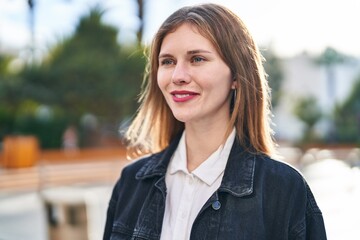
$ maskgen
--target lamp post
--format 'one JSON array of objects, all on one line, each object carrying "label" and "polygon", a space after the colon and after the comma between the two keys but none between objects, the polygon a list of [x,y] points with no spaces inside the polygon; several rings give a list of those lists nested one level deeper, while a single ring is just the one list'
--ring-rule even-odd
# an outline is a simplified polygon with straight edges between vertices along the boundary
[{"label": "lamp post", "polygon": [[31,33],[30,40],[30,63],[33,64],[34,64],[35,54],[35,24],[34,9],[35,1],[33,0],[27,0],[28,5],[29,9],[29,19],[30,35]]},{"label": "lamp post", "polygon": [[142,0],[137,0],[138,9],[137,14],[140,21],[140,25],[138,30],[137,33],[137,38],[138,46],[141,46],[143,36],[144,22],[144,1]]}]

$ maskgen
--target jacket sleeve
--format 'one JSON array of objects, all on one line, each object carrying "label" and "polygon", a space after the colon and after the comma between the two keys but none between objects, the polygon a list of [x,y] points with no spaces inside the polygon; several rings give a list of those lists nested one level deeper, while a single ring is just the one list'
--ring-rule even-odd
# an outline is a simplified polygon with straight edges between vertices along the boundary
[{"label": "jacket sleeve", "polygon": [[107,215],[103,237],[104,240],[110,239],[113,232],[113,227],[119,220],[121,214],[126,217],[126,221],[132,228],[135,224],[137,220],[137,215],[141,208],[143,199],[147,194],[148,189],[148,185],[140,185],[144,187],[140,187],[139,181],[137,181],[135,175],[142,167],[147,161],[145,157],[144,159],[135,161],[123,168],[119,179],[116,183],[114,187],[109,203],[107,211]]},{"label": "jacket sleeve", "polygon": [[290,239],[299,240],[325,240],[327,239],[325,227],[323,218],[322,213],[318,206],[311,190],[304,179],[306,194],[306,204],[305,211],[303,219],[293,230],[293,238]]},{"label": "jacket sleeve", "polygon": [[307,200],[306,221],[306,239],[309,240],[325,240],[327,239],[326,234],[323,217],[321,212],[309,187],[307,183],[306,185],[307,195]]},{"label": "jacket sleeve", "polygon": [[[120,178],[115,185],[110,199],[107,211],[106,223],[105,224],[103,239],[106,240],[110,239],[112,231],[113,224],[116,210],[117,202],[117,201],[119,194],[120,185],[122,182],[121,178]],[[123,175],[124,174],[120,175],[123,176]]]}]

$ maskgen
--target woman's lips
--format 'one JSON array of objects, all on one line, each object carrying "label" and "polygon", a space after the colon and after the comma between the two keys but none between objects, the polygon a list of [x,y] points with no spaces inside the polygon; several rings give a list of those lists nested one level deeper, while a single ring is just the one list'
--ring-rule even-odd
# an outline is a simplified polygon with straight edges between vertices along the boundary
[{"label": "woman's lips", "polygon": [[174,101],[177,102],[185,102],[190,100],[194,98],[199,95],[198,93],[189,91],[172,91],[171,93]]}]

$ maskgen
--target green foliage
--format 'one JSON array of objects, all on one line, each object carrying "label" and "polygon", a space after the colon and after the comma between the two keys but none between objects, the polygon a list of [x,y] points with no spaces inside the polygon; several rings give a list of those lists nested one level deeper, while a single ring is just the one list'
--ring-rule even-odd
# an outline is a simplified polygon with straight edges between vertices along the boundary
[{"label": "green foliage", "polygon": [[136,110],[129,108],[129,102],[134,101],[137,92],[140,87],[145,62],[139,53],[131,54],[135,50],[125,49],[120,49],[116,39],[117,33],[116,29],[110,26],[103,25],[101,22],[101,11],[96,8],[91,10],[89,15],[81,19],[74,36],[59,44],[54,50],[44,65],[39,69],[32,69],[24,73],[27,79],[31,79],[33,84],[37,84],[41,86],[34,96],[48,104],[58,104],[67,110],[72,117],[77,118],[88,112],[92,113],[102,118],[106,121],[115,122]]},{"label": "green foliage", "polygon": [[1,139],[12,131],[14,118],[15,109],[15,105],[17,101],[16,94],[19,85],[19,81],[12,76],[9,72],[9,65],[12,59],[12,57],[5,55],[0,55],[0,139]]},{"label": "green foliage", "polygon": [[303,137],[303,141],[306,142],[312,142],[318,139],[314,132],[314,127],[317,122],[321,119],[322,115],[321,109],[320,108],[317,103],[317,101],[315,97],[311,96],[311,97],[302,98],[298,100],[294,107],[294,113],[297,118],[305,124],[306,128]]},{"label": "green foliage", "polygon": [[2,78],[10,73],[8,73],[8,68],[9,64],[12,59],[10,56],[4,55],[0,55],[0,77]]},{"label": "green foliage", "polygon": [[0,103],[0,139],[1,139],[8,134],[12,132],[14,119],[14,112],[11,107],[3,103]]},{"label": "green foliage", "polygon": [[333,48],[329,47],[327,47],[319,57],[315,60],[318,64],[328,66],[328,67],[333,65],[341,63],[347,60],[348,57],[338,52]]},{"label": "green foliage", "polygon": [[[0,97],[7,98],[6,104],[0,104],[0,118],[6,119],[7,132],[38,135],[43,148],[61,147],[61,135],[67,125],[74,124],[79,126],[81,117],[89,113],[95,115],[101,125],[113,125],[113,132],[117,131],[116,125],[136,111],[137,105],[136,98],[141,86],[145,64],[145,59],[142,53],[142,49],[135,48],[126,48],[119,45],[117,41],[117,31],[114,27],[103,24],[101,20],[103,12],[97,7],[90,10],[89,14],[81,18],[73,36],[61,41],[52,49],[41,64],[27,66],[20,72],[18,76],[14,76],[5,93],[0,88]],[[46,120],[39,118],[39,111],[45,106],[55,113]],[[8,107],[12,100],[12,108]]]},{"label": "green foliage", "polygon": [[336,126],[335,131],[336,140],[340,142],[347,143],[360,143],[360,74],[356,80],[351,93],[345,101],[341,105],[336,107],[334,112],[335,126]]},{"label": "green foliage", "polygon": [[264,63],[264,67],[266,72],[268,76],[268,79],[269,85],[271,89],[271,98],[272,106],[275,108],[278,104],[280,100],[281,96],[281,88],[283,81],[284,75],[283,77],[283,72],[281,64],[281,60],[275,54],[272,49],[269,49],[265,51],[261,51],[266,61]]},{"label": "green foliage", "polygon": [[57,109],[56,107],[51,107],[39,104],[39,103],[32,100],[24,100],[19,106],[15,115],[14,124],[15,134],[24,135],[36,135],[38,138],[42,148],[58,148],[62,143],[62,135],[69,121],[65,116],[61,109]]}]

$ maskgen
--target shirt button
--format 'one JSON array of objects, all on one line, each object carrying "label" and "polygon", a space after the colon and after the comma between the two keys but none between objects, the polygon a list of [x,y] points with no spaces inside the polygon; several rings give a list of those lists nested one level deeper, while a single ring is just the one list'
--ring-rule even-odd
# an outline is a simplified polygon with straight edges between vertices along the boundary
[{"label": "shirt button", "polygon": [[221,206],[221,203],[218,201],[216,201],[212,203],[212,208],[215,210],[219,210]]}]

